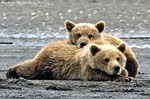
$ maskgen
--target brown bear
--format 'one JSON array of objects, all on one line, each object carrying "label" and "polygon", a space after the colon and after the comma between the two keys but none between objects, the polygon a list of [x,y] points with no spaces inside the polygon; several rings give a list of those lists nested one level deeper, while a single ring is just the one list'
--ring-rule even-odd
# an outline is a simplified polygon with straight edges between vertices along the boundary
[{"label": "brown bear", "polygon": [[[74,22],[67,20],[64,22],[65,26],[69,32],[69,40],[70,44],[76,45],[79,48],[81,48],[88,44],[90,42],[92,42],[97,39],[103,40],[115,46],[119,46],[122,42],[123,43],[125,42],[120,39],[116,37],[109,34],[103,33],[102,32],[104,31],[105,27],[105,22],[101,21],[96,24],[95,26],[91,24],[83,23],[75,24]],[[138,72],[139,66],[138,61],[135,56],[132,50],[132,49],[127,46],[126,45],[127,50],[125,52],[125,56],[127,57],[126,66],[127,71],[128,69],[129,75],[130,76],[135,78]],[[98,31],[101,34],[99,35],[98,36]]]},{"label": "brown bear", "polygon": [[69,32],[69,44],[76,45],[79,47],[77,48],[81,48],[88,44],[89,42],[99,39],[99,40],[103,40],[103,36],[102,38],[101,34],[104,30],[105,26],[105,22],[104,21],[100,21],[95,24],[96,25],[88,23],[83,23],[75,24],[74,22],[67,20],[64,22],[65,26]]},{"label": "brown bear", "polygon": [[89,44],[85,47],[81,49],[76,48],[76,46],[63,43],[64,42],[57,42],[46,45],[33,59],[31,59],[19,64],[14,67],[9,69],[9,70],[6,74],[7,78],[17,78],[22,77],[28,79],[47,79],[68,80],[113,80],[120,81],[129,80],[128,73],[125,68],[126,58],[124,54],[126,48],[125,44],[122,44],[117,47],[108,44],[108,45],[104,43],[100,45],[93,44]]}]

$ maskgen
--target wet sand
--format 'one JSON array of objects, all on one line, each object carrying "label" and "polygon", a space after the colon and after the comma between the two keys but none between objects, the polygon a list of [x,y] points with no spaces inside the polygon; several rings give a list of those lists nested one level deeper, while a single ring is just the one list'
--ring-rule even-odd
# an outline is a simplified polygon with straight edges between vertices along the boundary
[{"label": "wet sand", "polygon": [[[36,0],[10,0],[10,2],[0,2],[0,67],[0,99],[9,98],[40,98],[60,98],[64,99],[69,98],[78,99],[92,99],[90,98],[105,99],[149,99],[150,95],[150,69],[149,65],[150,55],[150,5],[150,0],[139,0],[135,1],[127,0],[123,1],[119,0],[81,0],[77,2],[76,0]],[[75,22],[86,22],[95,23],[100,20],[106,21],[107,27],[105,32],[112,34],[122,39],[127,42],[129,46],[133,49],[139,61],[140,69],[136,80],[134,80],[131,82],[114,82],[106,81],[108,82],[96,81],[70,81],[48,80],[43,81],[41,80],[37,80],[13,79],[7,80],[5,74],[8,68],[18,63],[34,57],[37,52],[41,49],[41,47],[55,39],[63,39],[67,38],[67,32],[64,28],[63,23],[65,19],[69,19]]]}]

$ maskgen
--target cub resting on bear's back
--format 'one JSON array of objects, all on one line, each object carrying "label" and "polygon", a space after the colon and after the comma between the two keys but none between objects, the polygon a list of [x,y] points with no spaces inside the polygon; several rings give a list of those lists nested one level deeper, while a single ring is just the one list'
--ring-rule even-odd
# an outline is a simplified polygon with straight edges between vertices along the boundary
[{"label": "cub resting on bear's back", "polygon": [[[116,37],[109,34],[103,33],[102,32],[104,31],[105,27],[105,22],[101,21],[96,23],[98,24],[94,25],[87,23],[83,23],[75,24],[74,22],[67,20],[64,22],[65,26],[69,32],[69,40],[70,44],[75,45],[79,48],[82,48],[89,43],[94,41],[95,40],[99,39],[100,40],[104,40],[104,41],[109,43],[115,46],[119,46],[122,42],[123,43],[125,42],[120,39]],[[138,72],[139,66],[138,61],[135,56],[132,50],[132,49],[127,46],[126,47],[125,55],[127,59],[126,64],[126,69],[128,70],[129,76],[133,77],[135,78]]]},{"label": "cub resting on bear's back", "polygon": [[65,26],[69,32],[69,39],[68,43],[73,45],[77,45],[78,48],[82,48],[83,47],[89,43],[95,40],[99,40],[103,41],[103,36],[101,35],[105,28],[105,23],[104,21],[100,21],[95,24],[96,25],[89,23],[82,23],[76,24],[68,20],[67,19],[64,23]]},{"label": "cub resting on bear's back", "polygon": [[36,55],[34,59],[29,60],[19,64],[12,68],[10,68],[6,75],[8,79],[9,78],[17,78],[22,77],[28,79],[46,79],[69,80],[73,80],[77,79],[82,80],[129,80],[128,73],[125,69],[125,65],[126,59],[123,53],[124,53],[126,48],[124,43],[122,44],[117,48],[111,45],[103,44],[100,45],[90,44],[85,47],[81,49],[77,49],[75,46],[62,43],[63,42],[57,42],[46,45],[37,55]]}]

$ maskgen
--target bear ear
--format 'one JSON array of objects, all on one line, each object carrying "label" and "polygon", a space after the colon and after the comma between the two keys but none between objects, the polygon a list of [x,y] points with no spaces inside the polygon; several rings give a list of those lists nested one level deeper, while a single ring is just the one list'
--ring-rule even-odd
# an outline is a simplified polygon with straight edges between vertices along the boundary
[{"label": "bear ear", "polygon": [[96,23],[95,26],[98,30],[100,33],[104,31],[106,25],[104,21],[100,21]]},{"label": "bear ear", "polygon": [[126,49],[126,47],[125,43],[123,43],[119,45],[118,48],[122,53],[124,53]]},{"label": "bear ear", "polygon": [[65,26],[68,31],[71,32],[71,31],[74,27],[76,24],[73,22],[69,20],[66,20],[64,23]]},{"label": "bear ear", "polygon": [[97,47],[98,46],[92,45],[90,48],[90,50],[92,54],[93,55],[94,55],[101,50]]}]

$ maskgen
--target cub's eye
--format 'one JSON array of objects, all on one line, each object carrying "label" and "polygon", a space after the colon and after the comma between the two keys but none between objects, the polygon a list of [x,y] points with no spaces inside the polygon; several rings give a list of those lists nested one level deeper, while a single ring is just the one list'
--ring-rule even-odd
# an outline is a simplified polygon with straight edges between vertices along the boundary
[{"label": "cub's eye", "polygon": [[90,39],[93,37],[91,34],[87,37]]},{"label": "cub's eye", "polygon": [[121,60],[119,59],[121,58],[117,57],[117,61]]},{"label": "cub's eye", "polygon": [[81,38],[81,34],[77,34],[78,39],[80,36]]},{"label": "cub's eye", "polygon": [[106,61],[104,62],[109,62],[111,60],[107,58],[103,59]]}]

